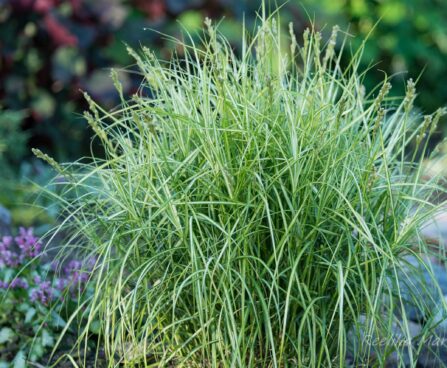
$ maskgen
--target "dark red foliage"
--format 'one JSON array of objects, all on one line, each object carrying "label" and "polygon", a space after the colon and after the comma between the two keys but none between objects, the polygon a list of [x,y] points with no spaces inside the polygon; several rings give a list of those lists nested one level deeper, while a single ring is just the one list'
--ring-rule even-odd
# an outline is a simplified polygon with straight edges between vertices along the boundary
[{"label": "dark red foliage", "polygon": [[137,0],[136,3],[137,8],[144,12],[150,19],[154,20],[158,20],[166,15],[166,8],[165,4],[163,0]]},{"label": "dark red foliage", "polygon": [[[146,30],[154,28],[164,33],[171,32],[182,11],[192,10],[204,16],[232,16],[232,5],[225,0],[11,0],[0,0],[0,6],[4,9],[0,35],[0,94],[1,108],[12,110],[23,111],[22,127],[29,132],[29,145],[40,148],[61,160],[79,157],[90,153],[90,133],[85,122],[79,115],[88,107],[83,98],[80,90],[88,91],[102,106],[113,107],[118,103],[118,96],[109,77],[108,68],[113,67],[122,68],[132,64],[132,60],[127,54],[124,42],[137,49],[143,44],[161,52],[165,57],[169,57],[170,52],[165,39],[159,34]],[[133,72],[123,76],[126,95],[136,92],[140,88],[141,77]],[[241,9],[246,6],[240,4],[236,7]]]},{"label": "dark red foliage", "polygon": [[53,0],[35,0],[33,10],[39,13],[40,13],[44,14],[49,12],[54,6],[55,4]]},{"label": "dark red foliage", "polygon": [[76,46],[78,42],[77,38],[65,27],[51,14],[46,14],[44,20],[45,27],[50,36],[55,44],[59,46]]},{"label": "dark red foliage", "polygon": [[12,0],[11,3],[15,9],[23,11],[34,11],[41,14],[44,14],[50,11],[55,5],[55,1],[53,0]]}]

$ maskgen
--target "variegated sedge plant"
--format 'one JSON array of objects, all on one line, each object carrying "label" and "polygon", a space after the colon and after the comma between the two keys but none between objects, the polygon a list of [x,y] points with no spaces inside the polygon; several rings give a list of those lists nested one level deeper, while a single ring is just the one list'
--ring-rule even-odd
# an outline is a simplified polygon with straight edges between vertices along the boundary
[{"label": "variegated sedge plant", "polygon": [[[361,82],[366,72],[358,70],[363,48],[349,54],[349,65],[340,61],[347,58],[346,35],[336,45],[341,33],[336,26],[326,43],[319,32],[308,29],[298,43],[291,27],[287,38],[275,16],[267,17],[264,11],[254,36],[244,31],[239,57],[211,21],[207,20],[202,43],[176,41],[181,54],[168,61],[159,60],[149,49],[130,50],[144,79],[141,90],[127,100],[115,73],[113,78],[123,104],[112,112],[104,109],[87,96],[91,109],[85,116],[105,150],[106,158],[92,156],[91,161],[62,165],[50,162],[63,176],[61,199],[68,213],[58,231],[70,232],[72,246],[99,259],[92,281],[96,291],[88,303],[88,321],[101,320],[99,343],[109,360],[109,366],[146,367],[304,367],[345,366],[350,348],[364,335],[390,338],[397,323],[403,335],[411,339],[399,279],[410,273],[406,259],[410,255],[421,261],[429,250],[420,234],[421,226],[440,208],[430,201],[434,192],[441,190],[437,180],[423,178],[421,162],[427,155],[427,143],[445,110],[424,117],[413,106],[416,97],[415,84],[410,78],[404,99],[389,98],[390,79],[367,94]],[[358,364],[366,359],[382,366],[391,352],[404,353],[392,342],[380,350],[364,343],[353,357]],[[75,349],[82,349],[89,336],[89,323],[80,327],[80,338]],[[428,299],[418,294],[412,302],[430,314]],[[415,364],[419,350],[417,346],[406,353]],[[420,340],[432,333],[425,326]],[[282,47],[289,38],[290,48]]]}]

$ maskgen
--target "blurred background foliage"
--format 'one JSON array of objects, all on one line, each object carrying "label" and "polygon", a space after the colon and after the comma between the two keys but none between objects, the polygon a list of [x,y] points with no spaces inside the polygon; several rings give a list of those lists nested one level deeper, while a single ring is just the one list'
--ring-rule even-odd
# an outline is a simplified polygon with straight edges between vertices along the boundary
[{"label": "blurred background foliage", "polygon": [[[255,17],[262,0],[0,0],[0,204],[12,210],[15,221],[26,225],[35,221],[36,215],[19,207],[34,190],[31,181],[42,182],[50,175],[30,155],[30,147],[37,147],[61,161],[75,159],[89,154],[91,148],[90,133],[81,114],[87,107],[80,91],[87,91],[106,108],[111,108],[119,102],[109,75],[111,66],[117,69],[126,94],[131,94],[137,91],[140,82],[139,75],[132,73],[132,60],[127,53],[125,43],[134,48],[145,45],[156,51],[162,57],[168,59],[172,51],[172,45],[162,33],[182,37],[182,28],[198,38],[205,18],[221,19],[220,30],[238,49],[243,21],[250,28],[255,26]],[[354,48],[368,35],[363,64],[372,69],[365,80],[366,87],[370,88],[382,80],[385,72],[393,77],[394,93],[403,94],[405,80],[410,76],[419,79],[419,105],[422,112],[432,112],[436,107],[447,105],[447,0],[292,0],[286,1],[276,0],[276,4],[283,5],[281,12],[286,36],[288,24],[291,20],[298,35],[314,21],[327,37],[333,23],[352,34],[351,42]]]}]

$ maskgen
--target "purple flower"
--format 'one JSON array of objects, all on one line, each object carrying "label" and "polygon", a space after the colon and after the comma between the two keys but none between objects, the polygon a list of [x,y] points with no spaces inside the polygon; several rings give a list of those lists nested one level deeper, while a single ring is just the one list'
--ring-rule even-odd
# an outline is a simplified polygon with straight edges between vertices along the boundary
[{"label": "purple flower", "polygon": [[53,260],[50,265],[50,269],[54,272],[56,272],[60,266],[60,262],[57,260]]},{"label": "purple flower", "polygon": [[12,237],[8,236],[4,236],[0,242],[0,266],[2,267],[7,266],[12,267],[16,267],[19,263],[20,265],[20,258],[18,254],[12,250],[10,248],[13,242],[13,241]]},{"label": "purple flower", "polygon": [[68,275],[72,274],[74,272],[78,271],[82,269],[82,262],[81,262],[77,260],[71,260],[68,264],[64,269],[65,274]]},{"label": "purple flower", "polygon": [[0,289],[27,289],[28,287],[28,282],[23,278],[15,278],[9,283],[5,281],[0,281]]},{"label": "purple flower", "polygon": [[19,278],[15,278],[15,279],[11,281],[10,285],[9,285],[11,289],[18,289],[22,288],[23,289],[27,289],[28,287],[28,283],[26,280],[26,279]]},{"label": "purple flower", "polygon": [[[49,281],[42,281],[44,282],[39,282],[39,283],[36,288],[32,290],[30,297],[31,302],[39,302],[45,305],[53,298],[53,290]],[[38,277],[34,278],[40,280],[40,278]]]},{"label": "purple flower", "polygon": [[90,275],[96,263],[96,258],[91,257],[84,263],[78,260],[71,260],[64,268],[64,277],[58,281],[56,287],[60,290],[69,286],[72,293],[78,290],[83,290],[90,277]]},{"label": "purple flower", "polygon": [[62,278],[58,278],[60,279],[57,279],[56,284],[56,289],[60,291],[63,291],[67,286],[67,280]]},{"label": "purple flower", "polygon": [[8,250],[2,250],[4,251],[0,251],[0,265],[3,266],[15,267],[19,265],[21,263],[21,259],[18,254],[12,251]]},{"label": "purple flower", "polygon": [[12,245],[13,239],[11,236],[3,236],[2,239],[2,241],[0,241],[0,250],[5,250],[9,248]]},{"label": "purple flower", "polygon": [[19,230],[19,236],[15,237],[15,241],[21,251],[21,255],[25,257],[35,257],[39,255],[41,248],[41,244],[38,240],[38,238],[33,235],[33,228],[26,229],[22,227]]},{"label": "purple flower", "polygon": [[93,256],[89,258],[87,262],[87,268],[89,272],[93,271],[94,268],[97,262],[97,258]]},{"label": "purple flower", "polygon": [[83,284],[87,283],[87,282],[89,278],[89,273],[85,272],[75,272],[73,275],[73,281],[77,283]]}]

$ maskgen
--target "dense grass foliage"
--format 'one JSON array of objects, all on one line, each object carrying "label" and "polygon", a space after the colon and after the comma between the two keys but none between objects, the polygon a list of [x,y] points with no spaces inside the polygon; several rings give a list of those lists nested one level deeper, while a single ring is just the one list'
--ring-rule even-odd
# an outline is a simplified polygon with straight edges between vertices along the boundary
[{"label": "dense grass foliage", "polygon": [[[259,30],[253,37],[243,33],[243,55],[238,59],[226,40],[208,20],[201,45],[178,43],[186,55],[183,60],[159,61],[150,50],[131,51],[146,81],[139,92],[114,112],[105,111],[87,96],[92,111],[86,117],[108,153],[106,160],[94,159],[93,164],[54,165],[66,177],[64,201],[69,215],[63,226],[72,230],[72,240],[79,249],[100,259],[95,273],[96,293],[88,303],[91,320],[99,318],[102,332],[101,343],[112,367],[120,362],[128,366],[259,367],[300,367],[345,366],[345,355],[353,343],[347,338],[360,330],[387,337],[403,303],[396,280],[405,255],[421,253],[426,248],[417,231],[436,208],[427,202],[436,184],[422,181],[419,162],[406,151],[412,141],[420,158],[425,156],[426,135],[432,134],[443,110],[424,118],[413,112],[415,85],[410,79],[405,97],[400,101],[386,99],[390,86],[388,79],[368,95],[362,86],[363,73],[358,70],[362,49],[351,55],[352,63],[343,70],[340,65],[341,54],[334,51],[339,30],[335,27],[329,42],[323,46],[319,32],[307,31],[299,44],[291,31],[290,40],[283,39],[274,18],[261,17]],[[395,348],[391,342],[385,351],[374,352],[379,364]],[[409,332],[405,319],[401,323],[404,335]],[[288,55],[280,45],[290,41]],[[123,92],[115,76],[118,92]],[[416,301],[423,307],[423,297]],[[88,324],[83,334],[88,337]]]}]

